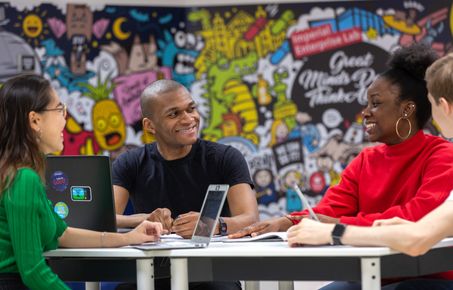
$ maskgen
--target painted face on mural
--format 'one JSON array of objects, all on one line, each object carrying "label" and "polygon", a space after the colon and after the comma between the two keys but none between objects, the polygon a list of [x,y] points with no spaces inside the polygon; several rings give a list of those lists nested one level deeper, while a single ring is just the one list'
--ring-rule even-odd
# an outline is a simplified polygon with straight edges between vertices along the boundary
[{"label": "painted face on mural", "polygon": [[100,100],[93,108],[92,114],[93,118],[93,130],[97,141],[102,148],[108,150],[116,150],[123,146],[126,138],[126,125],[120,109],[114,100]]},{"label": "painted face on mural", "polygon": [[43,29],[43,23],[40,17],[34,14],[29,14],[24,19],[22,27],[25,34],[30,37],[38,37],[41,33]]},{"label": "painted face on mural", "polygon": [[272,181],[272,175],[270,171],[263,169],[264,170],[259,170],[255,175],[255,184],[260,187],[264,187],[269,186]]},{"label": "painted face on mural", "polygon": [[194,144],[197,140],[200,121],[200,116],[197,110],[197,106],[188,91],[183,88],[182,88],[162,94],[155,99],[152,103],[153,107],[151,111],[152,112],[150,117],[151,123],[150,129],[151,133],[155,135],[156,139],[159,143],[159,148],[178,148]]},{"label": "painted face on mural", "polygon": [[368,103],[366,108],[362,112],[364,122],[365,130],[371,142],[381,142],[390,145],[399,143],[403,140],[397,136],[395,128],[397,120],[402,116],[402,108],[403,104],[399,102],[399,89],[397,86],[393,85],[385,78],[380,77],[372,83],[368,89],[367,95]]},{"label": "painted face on mural", "polygon": [[89,39],[91,39],[92,33],[93,18],[93,14],[89,7],[85,5],[69,4],[67,6],[67,16],[66,20],[67,32],[67,37],[70,38],[75,35],[85,35]]}]

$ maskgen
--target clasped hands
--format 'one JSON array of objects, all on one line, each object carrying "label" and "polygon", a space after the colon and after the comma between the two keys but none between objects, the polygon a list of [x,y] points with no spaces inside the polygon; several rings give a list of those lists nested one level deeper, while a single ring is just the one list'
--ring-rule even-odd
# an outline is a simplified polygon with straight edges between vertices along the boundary
[{"label": "clasped hands", "polygon": [[167,208],[158,208],[148,215],[147,220],[154,222],[160,222],[162,225],[164,230],[166,230],[170,233],[174,233],[184,238],[191,238],[193,232],[200,214],[192,211],[181,215],[174,219],[172,218],[171,211]]}]

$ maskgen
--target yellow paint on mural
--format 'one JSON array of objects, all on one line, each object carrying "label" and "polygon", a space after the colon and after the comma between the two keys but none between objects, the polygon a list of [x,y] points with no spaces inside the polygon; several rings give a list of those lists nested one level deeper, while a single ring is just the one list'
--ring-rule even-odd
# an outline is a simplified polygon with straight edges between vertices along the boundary
[{"label": "yellow paint on mural", "polygon": [[97,142],[101,148],[110,151],[118,149],[123,146],[126,139],[126,125],[120,109],[115,101],[108,99],[106,100],[102,100],[96,103],[92,112],[93,128],[94,134]]},{"label": "yellow paint on mural", "polygon": [[114,36],[120,40],[125,40],[129,38],[131,34],[131,32],[126,32],[122,30],[121,25],[128,20],[127,19],[126,17],[118,17],[114,22],[112,28]]},{"label": "yellow paint on mural", "polygon": [[25,34],[29,37],[33,38],[37,37],[42,33],[43,27],[43,23],[40,17],[35,14],[28,14],[24,19],[22,25],[23,30]]}]

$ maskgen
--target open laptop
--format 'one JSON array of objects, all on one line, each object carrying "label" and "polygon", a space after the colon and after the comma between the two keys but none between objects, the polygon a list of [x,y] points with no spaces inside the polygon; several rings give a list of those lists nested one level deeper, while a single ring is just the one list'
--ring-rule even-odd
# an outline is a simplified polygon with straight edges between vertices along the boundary
[{"label": "open laptop", "polygon": [[191,239],[187,240],[179,239],[180,240],[170,239],[166,239],[164,235],[160,241],[156,242],[146,243],[138,245],[132,245],[132,247],[144,250],[180,249],[183,248],[200,248],[207,247],[211,240],[215,230],[215,228],[228,192],[229,185],[225,184],[210,184],[208,187],[202,207],[200,211],[200,214]]},{"label": "open laptop", "polygon": [[92,230],[101,231],[116,232],[116,219],[111,178],[110,160],[108,156],[48,156],[47,160],[46,175],[47,195],[52,204],[54,210],[69,226]]}]

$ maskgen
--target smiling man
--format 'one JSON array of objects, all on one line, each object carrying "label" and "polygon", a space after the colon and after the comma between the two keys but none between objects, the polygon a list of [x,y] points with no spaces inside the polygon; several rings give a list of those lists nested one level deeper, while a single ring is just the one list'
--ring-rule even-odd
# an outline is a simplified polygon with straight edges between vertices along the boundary
[{"label": "smiling man", "polygon": [[[154,135],[156,142],[128,151],[120,156],[113,164],[113,178],[118,227],[132,227],[145,219],[161,222],[165,228],[186,238],[191,237],[209,184],[230,184],[227,201],[217,225],[216,234],[226,235],[254,223],[258,220],[257,204],[253,185],[245,159],[239,151],[232,147],[198,139],[200,119],[196,104],[187,89],[182,85],[172,80],[160,80],[153,83],[145,89],[141,97],[142,121],[144,130]],[[212,289],[240,289],[239,283],[223,283],[215,282]],[[129,197],[137,214],[128,216],[122,215]]]}]

